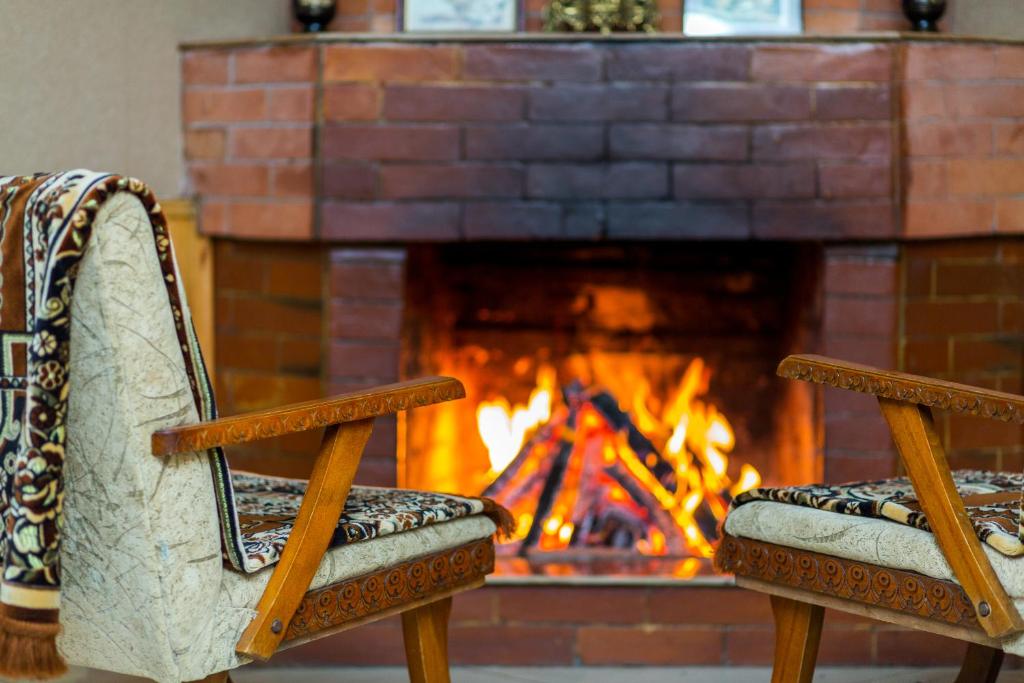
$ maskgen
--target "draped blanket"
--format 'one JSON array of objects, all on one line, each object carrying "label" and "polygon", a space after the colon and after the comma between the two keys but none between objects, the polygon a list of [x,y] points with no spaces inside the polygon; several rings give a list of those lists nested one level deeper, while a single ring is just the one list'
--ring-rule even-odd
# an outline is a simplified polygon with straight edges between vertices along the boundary
[{"label": "draped blanket", "polygon": [[[759,500],[791,504],[844,514],[886,519],[931,532],[930,526],[908,478],[901,478],[836,485],[813,485],[778,488],[758,488],[739,494],[733,502],[734,507]],[[1024,487],[1024,475],[1015,473],[965,470],[953,471],[954,484],[964,501],[968,516],[979,539],[1004,555],[1011,556],[1024,555],[1020,522],[1021,492]]]},{"label": "draped blanket", "polygon": [[[59,627],[60,537],[64,487],[62,476],[67,438],[71,302],[80,262],[92,233],[95,218],[105,201],[120,191],[136,195],[148,213],[168,297],[167,315],[172,316],[191,389],[201,420],[216,417],[210,386],[187,311],[163,212],[150,191],[136,179],[82,171],[0,178],[0,369],[0,512],[4,520],[4,532],[0,537],[3,574],[0,586],[0,675],[40,677],[54,675],[64,670],[53,640]],[[244,568],[242,545],[226,461],[218,448],[210,452],[225,542],[225,554],[235,567]]]}]

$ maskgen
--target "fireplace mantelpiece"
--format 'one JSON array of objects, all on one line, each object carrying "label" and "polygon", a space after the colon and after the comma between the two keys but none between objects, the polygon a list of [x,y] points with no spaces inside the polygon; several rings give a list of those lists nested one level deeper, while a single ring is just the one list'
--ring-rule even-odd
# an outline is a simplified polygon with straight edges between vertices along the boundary
[{"label": "fireplace mantelpiece", "polygon": [[1018,94],[1024,45],[891,33],[816,38],[695,40],[669,36],[592,38],[534,35],[464,39],[332,35],[189,45],[183,51],[186,151],[191,185],[203,200],[202,229],[209,234],[242,238],[357,243],[505,239],[751,239],[887,240],[1024,231],[1014,189],[996,178],[1016,174],[1017,126],[1024,104]]}]

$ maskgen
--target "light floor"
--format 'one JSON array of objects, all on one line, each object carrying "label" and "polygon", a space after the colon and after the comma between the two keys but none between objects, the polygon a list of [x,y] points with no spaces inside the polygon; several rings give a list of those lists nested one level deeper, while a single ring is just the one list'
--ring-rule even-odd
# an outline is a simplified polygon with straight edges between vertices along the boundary
[{"label": "light floor", "polygon": [[[770,680],[770,670],[765,668],[531,668],[488,667],[484,668],[458,668],[453,670],[452,683],[731,683],[766,682]],[[403,669],[381,668],[373,670],[307,670],[284,676],[285,671],[278,672],[265,670],[235,677],[236,683],[330,683],[394,683],[408,680]],[[957,677],[955,670],[887,669],[822,669],[814,677],[815,683],[949,683]],[[1000,675],[999,683],[1024,683],[1024,672],[1014,671]]]},{"label": "light floor", "polygon": [[[575,668],[457,667],[452,670],[452,683],[749,683],[770,681],[770,671],[764,668]],[[408,680],[404,668],[375,667],[371,668],[263,669],[243,668],[232,674],[235,683],[400,683]],[[821,667],[814,677],[815,683],[948,683],[955,679],[956,671],[952,669],[862,669]],[[61,683],[130,683],[140,679],[77,669],[63,679]],[[1003,671],[998,683],[1024,683],[1024,671]]]}]

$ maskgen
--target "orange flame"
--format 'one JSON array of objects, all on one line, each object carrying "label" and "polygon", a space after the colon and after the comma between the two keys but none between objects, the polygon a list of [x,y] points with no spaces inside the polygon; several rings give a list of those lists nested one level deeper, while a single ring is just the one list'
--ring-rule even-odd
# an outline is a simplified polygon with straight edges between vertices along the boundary
[{"label": "orange flame", "polygon": [[500,473],[508,466],[518,453],[530,432],[550,418],[555,388],[556,374],[554,368],[543,365],[538,371],[536,381],[538,386],[532,391],[527,405],[511,406],[504,397],[492,402],[484,401],[477,407],[477,424],[479,433],[488,451],[492,473]]},{"label": "orange flame", "polygon": [[[713,405],[701,399],[709,390],[711,372],[699,357],[689,363],[672,395],[658,408],[647,380],[643,378],[634,383],[633,395],[621,397],[635,424],[659,449],[662,456],[675,470],[677,477],[676,491],[668,490],[650,469],[657,460],[654,454],[649,455],[646,464],[623,438],[611,437],[598,451],[605,466],[618,462],[637,480],[668,514],[692,555],[710,558],[713,548],[694,518],[702,506],[720,520],[726,515],[728,499],[761,484],[761,475],[752,465],[742,464],[736,482],[729,478],[729,457],[735,446],[735,433],[728,419]],[[536,384],[527,405],[511,406],[505,398],[484,402],[477,407],[477,427],[489,454],[493,477],[503,471],[514,459],[533,432],[552,417],[557,375],[552,367],[543,364],[538,371]],[[570,496],[559,496],[559,502],[542,524],[540,546],[544,550],[568,548],[578,522],[574,517]],[[648,537],[637,542],[636,549],[646,555],[662,555],[668,552],[665,534],[652,524],[646,533]],[[523,539],[533,521],[532,511],[518,513],[515,538]],[[624,501],[628,495],[616,484],[610,484],[606,497],[611,501]],[[584,414],[579,429],[593,429],[599,421],[595,415]]]}]

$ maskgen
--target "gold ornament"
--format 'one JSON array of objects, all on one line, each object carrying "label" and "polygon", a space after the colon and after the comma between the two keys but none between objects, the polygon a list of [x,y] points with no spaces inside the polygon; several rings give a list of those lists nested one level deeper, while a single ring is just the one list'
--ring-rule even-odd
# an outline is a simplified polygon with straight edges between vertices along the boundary
[{"label": "gold ornament", "polygon": [[614,31],[642,32],[654,33],[658,15],[655,5],[655,0],[552,0],[544,10],[546,31],[598,31],[603,34],[608,34]]}]

